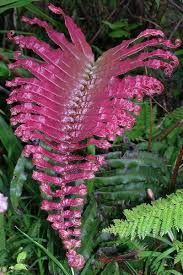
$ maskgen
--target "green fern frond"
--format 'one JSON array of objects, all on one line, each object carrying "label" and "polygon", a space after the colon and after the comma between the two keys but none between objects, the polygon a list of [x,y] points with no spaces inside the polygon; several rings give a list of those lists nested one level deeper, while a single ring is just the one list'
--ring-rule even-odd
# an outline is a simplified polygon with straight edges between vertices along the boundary
[{"label": "green fern frond", "polygon": [[168,186],[170,177],[171,176],[169,167],[166,160],[162,158],[158,155],[150,152],[136,151],[137,152],[126,151],[125,155],[121,156],[118,152],[114,152],[107,154],[106,159],[106,164],[100,171],[95,178],[88,181],[88,186],[90,186],[90,192],[94,192],[95,196],[103,203],[107,205],[113,203],[120,203],[120,201],[135,201],[142,202],[144,198],[147,198],[147,188],[151,188],[156,195],[159,196],[161,190]]},{"label": "green fern frond", "polygon": [[[143,140],[143,139],[148,137],[150,129],[150,105],[148,101],[144,101],[143,103],[139,104],[140,105],[142,109],[140,114],[137,118],[136,123],[132,130],[128,132],[127,133],[128,138],[133,141],[134,140]],[[152,118],[153,124],[154,124],[157,118],[157,106],[154,106],[153,109]],[[155,129],[153,126],[153,133]]]},{"label": "green fern frond", "polygon": [[174,260],[174,263],[177,264],[178,262],[182,262],[180,263],[183,264],[183,248],[179,250]]},{"label": "green fern frond", "polygon": [[175,110],[167,115],[166,114],[166,118],[168,118],[174,120],[183,120],[183,106],[176,108]]},{"label": "green fern frond", "polygon": [[180,240],[175,240],[173,244],[173,247],[176,249],[177,253],[177,254],[174,259],[174,264],[176,264],[180,262],[182,266],[183,264],[183,242],[179,241]]},{"label": "green fern frond", "polygon": [[162,198],[155,201],[150,204],[142,204],[136,207],[131,210],[125,209],[124,214],[127,220],[114,220],[114,225],[104,230],[106,232],[112,233],[119,236],[120,238],[131,239],[137,238],[144,239],[147,235],[153,234],[153,236],[162,236],[169,232],[171,229],[175,228],[178,230],[183,230],[183,212],[182,208],[183,200],[183,189],[179,189],[175,194],[168,195],[167,198],[163,199]]}]

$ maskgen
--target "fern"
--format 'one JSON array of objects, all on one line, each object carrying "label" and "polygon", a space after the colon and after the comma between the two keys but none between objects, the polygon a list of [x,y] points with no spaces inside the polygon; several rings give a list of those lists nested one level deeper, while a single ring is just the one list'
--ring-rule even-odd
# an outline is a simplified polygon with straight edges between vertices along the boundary
[{"label": "fern", "polygon": [[[132,101],[141,101],[145,95],[151,95],[163,92],[163,86],[161,82],[153,77],[141,75],[134,76],[126,75],[128,72],[137,68],[146,67],[154,69],[163,69],[166,75],[170,76],[173,70],[179,63],[177,57],[167,50],[157,49],[159,45],[169,48],[175,48],[181,44],[178,40],[174,44],[164,38],[164,34],[157,30],[145,30],[134,39],[126,41],[102,54],[96,61],[93,53],[83,34],[70,17],[66,15],[62,9],[49,4],[49,9],[54,13],[62,15],[70,35],[70,42],[66,37],[53,29],[48,23],[37,18],[32,19],[23,17],[23,21],[30,25],[38,25],[44,29],[52,41],[56,44],[57,48],[51,46],[33,36],[27,37],[9,32],[9,39],[13,41],[21,48],[30,49],[43,60],[21,57],[21,50],[15,53],[15,62],[9,65],[10,70],[22,67],[31,73],[31,77],[19,77],[7,82],[7,86],[14,87],[8,99],[8,103],[14,105],[11,109],[11,124],[17,126],[15,133],[24,142],[30,143],[23,149],[26,157],[32,156],[34,167],[33,178],[39,182],[41,191],[47,196],[43,201],[41,208],[49,212],[48,219],[52,224],[53,229],[57,230],[66,250],[69,265],[80,270],[84,265],[84,259],[82,255],[77,254],[77,249],[82,245],[80,240],[81,234],[81,214],[87,189],[84,180],[93,178],[95,173],[104,162],[104,157],[86,154],[82,155],[78,152],[92,144],[103,149],[108,149],[117,135],[121,135],[135,124],[135,115],[139,114],[140,110],[139,106]],[[148,47],[151,51],[141,52]],[[122,79],[118,75],[125,75]],[[155,50],[151,49],[155,46]]]},{"label": "fern", "polygon": [[[183,107],[177,107],[174,111],[167,114],[163,117],[161,118],[160,122],[157,123],[157,110],[156,106],[153,107],[152,120],[152,130],[153,140],[162,139],[163,139],[169,134],[177,128],[179,128],[179,132],[182,132],[180,125],[183,125]],[[142,109],[142,110],[136,121],[136,123],[132,130],[127,132],[127,135],[129,139],[133,141],[136,140],[142,140],[147,139],[149,135],[150,119],[150,106],[148,102],[147,101],[140,104]]]},{"label": "fern", "polygon": [[[150,129],[150,106],[148,102],[149,101],[146,101],[140,104],[140,105],[142,109],[141,112],[136,121],[136,123],[132,130],[127,132],[127,135],[130,140],[142,140],[146,138],[148,138]],[[152,121],[153,129],[153,134],[156,130],[155,124],[157,117],[157,106],[154,106],[153,109]]]},{"label": "fern", "polygon": [[183,106],[179,107],[178,106],[175,110],[168,114],[167,114],[165,118],[168,118],[175,121],[176,120],[183,120]]},{"label": "fern", "polygon": [[177,240],[174,242],[174,247],[176,248],[177,252],[177,254],[174,260],[175,265],[176,264],[180,262],[183,268],[183,242],[181,242]]},{"label": "fern", "polygon": [[141,201],[145,198],[147,198],[147,188],[151,188],[156,194],[158,196],[160,191],[162,190],[168,185],[170,176],[169,168],[163,158],[161,158],[157,155],[149,152],[134,152],[134,153],[127,151],[121,159],[117,152],[107,154],[106,159],[106,166],[102,167],[101,171],[97,174],[95,178],[90,180],[88,184],[96,189],[93,191],[100,202],[108,205],[111,203],[116,204],[121,201]]},{"label": "fern", "polygon": [[173,228],[179,230],[183,230],[183,211],[181,210],[183,201],[183,190],[180,189],[174,194],[168,196],[164,199],[159,199],[151,204],[142,204],[130,210],[125,209],[124,214],[126,217],[126,221],[120,220],[114,220],[114,224],[110,228],[103,230],[120,236],[118,237],[122,238],[128,238],[133,239],[138,237],[142,239],[151,234],[154,236],[162,236],[166,234]]}]

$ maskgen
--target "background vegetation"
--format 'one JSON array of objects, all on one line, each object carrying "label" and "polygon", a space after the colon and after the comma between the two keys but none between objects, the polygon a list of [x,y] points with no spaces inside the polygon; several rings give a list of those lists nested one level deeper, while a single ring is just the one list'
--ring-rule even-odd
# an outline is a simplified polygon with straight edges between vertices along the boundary
[{"label": "background vegetation", "polygon": [[[182,204],[183,196],[181,191],[177,191],[176,195],[172,195],[165,201],[158,201],[150,208],[144,205],[134,209],[132,214],[126,210],[143,203],[147,203],[170,194],[183,187],[182,177],[183,173],[182,159],[183,153],[183,95],[182,91],[183,77],[182,65],[183,61],[183,50],[180,46],[175,53],[180,59],[180,65],[171,79],[167,79],[159,72],[150,72],[158,77],[165,84],[165,91],[163,95],[146,100],[142,105],[142,111],[133,130],[116,139],[110,152],[100,152],[91,146],[87,149],[94,154],[102,153],[106,154],[107,164],[97,173],[96,178],[87,182],[89,192],[83,214],[83,229],[82,240],[84,244],[80,250],[87,260],[81,275],[104,274],[148,274],[183,274],[183,217]],[[34,33],[41,39],[46,39],[45,34],[36,28],[21,24],[21,15],[37,16],[48,21],[61,31],[66,31],[62,22],[48,12],[47,7],[48,1],[40,0],[0,0],[0,9],[0,111],[0,191],[9,197],[9,211],[4,215],[0,214],[0,274],[34,274],[47,275],[71,274],[75,272],[67,266],[61,242],[45,220],[46,214],[39,209],[41,195],[37,183],[31,179],[32,166],[30,161],[21,155],[22,145],[13,134],[9,121],[9,111],[5,101],[10,91],[5,87],[5,80],[26,72],[17,69],[14,73],[9,71],[7,64],[12,61],[12,54],[15,48],[7,39],[7,32],[13,28],[17,33],[30,34]],[[53,0],[52,3],[62,6],[69,15],[73,16],[77,24],[81,27],[97,56],[107,49],[117,44],[122,40],[130,38],[146,28],[158,28],[163,30],[170,39],[183,38],[183,1],[163,0],[132,0],[95,0],[91,1],[71,0],[64,1]],[[122,219],[128,217],[124,225],[130,233],[117,238],[102,230],[110,225],[113,219]],[[142,224],[140,217],[150,216],[157,207],[155,218],[151,223],[152,230],[148,231]],[[122,232],[121,223],[117,221],[113,233]],[[136,218],[130,224],[131,215]],[[175,214],[179,224],[174,221]],[[150,221],[146,219],[145,225]]]}]

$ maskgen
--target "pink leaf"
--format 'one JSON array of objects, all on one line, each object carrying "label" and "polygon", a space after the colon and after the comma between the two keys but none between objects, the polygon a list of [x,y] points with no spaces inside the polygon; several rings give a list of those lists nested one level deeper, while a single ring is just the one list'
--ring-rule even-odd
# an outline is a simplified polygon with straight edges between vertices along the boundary
[{"label": "pink leaf", "polygon": [[[84,264],[84,257],[77,254],[76,250],[81,244],[80,240],[81,212],[87,190],[83,180],[93,178],[94,174],[104,162],[104,156],[80,155],[75,152],[92,144],[104,149],[109,148],[116,135],[121,135],[127,130],[132,128],[135,122],[135,115],[139,114],[140,110],[139,106],[132,101],[132,99],[142,100],[144,96],[158,94],[163,91],[163,84],[154,77],[143,75],[129,76],[128,72],[134,69],[144,67],[156,69],[163,69],[168,76],[178,64],[178,58],[165,48],[175,48],[180,45],[180,41],[176,41],[175,45],[165,38],[163,33],[158,30],[149,29],[142,32],[134,39],[124,41],[119,45],[105,52],[95,61],[92,51],[83,34],[70,17],[65,14],[62,9],[49,4],[51,11],[64,17],[65,23],[70,35],[71,41],[67,40],[64,34],[57,32],[46,22],[42,21],[37,18],[31,19],[25,17],[21,18],[26,23],[44,28],[51,40],[57,45],[57,49],[53,48],[46,43],[33,36],[26,37],[22,35],[15,36],[11,31],[8,38],[18,45],[20,49],[26,48],[31,50],[41,58],[40,60],[32,58],[23,58],[19,50],[15,55],[15,63],[9,65],[11,69],[22,67],[26,69],[33,75],[29,78],[18,77],[7,82],[7,86],[14,87],[7,101],[9,104],[13,104],[11,111],[12,116],[11,121],[12,125],[17,125],[15,134],[26,142],[33,142],[25,147],[24,153],[27,157],[31,155],[36,169],[33,173],[33,178],[40,182],[40,189],[47,195],[48,199],[43,201],[41,208],[50,212],[48,218],[54,229],[58,231],[66,250],[69,264],[76,269],[81,269]],[[118,77],[123,74],[123,78]],[[35,140],[38,144],[34,145]]]}]

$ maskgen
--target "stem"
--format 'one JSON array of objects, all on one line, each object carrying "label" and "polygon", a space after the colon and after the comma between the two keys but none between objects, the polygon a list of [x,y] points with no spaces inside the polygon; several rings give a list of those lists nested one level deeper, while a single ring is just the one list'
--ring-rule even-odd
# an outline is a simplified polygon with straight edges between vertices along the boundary
[{"label": "stem", "polygon": [[38,263],[40,275],[44,275],[44,271],[42,262],[40,250],[38,248],[37,252],[38,258]]},{"label": "stem", "polygon": [[152,98],[149,99],[150,105],[150,115],[149,126],[150,130],[148,144],[148,151],[151,151],[152,149],[152,134],[153,120],[153,115],[152,102]]},{"label": "stem", "polygon": [[0,213],[0,254],[1,256],[1,252],[6,249],[6,238],[5,234],[4,221],[4,213]]},{"label": "stem", "polygon": [[175,239],[172,231],[171,230],[167,233],[172,243],[173,243],[173,242]]},{"label": "stem", "polygon": [[182,160],[183,156],[183,145],[180,149],[179,153],[178,153],[174,169],[173,170],[172,176],[171,178],[170,189],[169,187],[170,191],[173,191],[175,188],[177,176],[178,176],[179,168],[181,165]]}]

